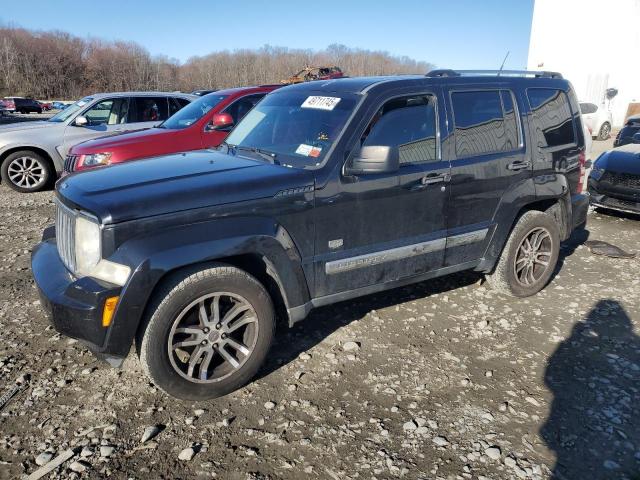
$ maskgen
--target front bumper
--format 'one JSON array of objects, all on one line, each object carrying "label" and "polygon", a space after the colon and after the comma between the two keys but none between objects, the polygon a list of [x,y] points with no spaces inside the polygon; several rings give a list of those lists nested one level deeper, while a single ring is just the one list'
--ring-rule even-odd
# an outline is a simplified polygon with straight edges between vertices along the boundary
[{"label": "front bumper", "polygon": [[640,214],[640,202],[634,202],[626,200],[622,200],[593,191],[591,194],[591,205],[628,213]]},{"label": "front bumper", "polygon": [[[109,328],[102,327],[102,316],[105,300],[109,297],[122,295],[122,287],[88,277],[76,278],[66,268],[60,259],[54,239],[50,238],[37,245],[33,250],[31,263],[33,276],[39,292],[42,305],[48,314],[55,329],[62,334],[80,340],[97,356],[107,361],[112,365],[119,366],[125,357],[120,354],[113,355],[114,348],[110,341]],[[117,320],[117,309],[112,324]]]}]

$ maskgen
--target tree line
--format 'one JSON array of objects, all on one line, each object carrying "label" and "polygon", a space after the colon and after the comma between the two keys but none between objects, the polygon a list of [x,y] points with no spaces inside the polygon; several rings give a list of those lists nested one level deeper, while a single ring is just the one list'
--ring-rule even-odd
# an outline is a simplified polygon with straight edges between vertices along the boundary
[{"label": "tree line", "polygon": [[400,74],[407,73],[426,73],[431,67],[430,63],[417,61],[405,56],[393,56],[386,52],[350,48],[343,45],[333,44],[321,51],[267,46],[257,49],[243,49],[216,52],[203,56],[192,57],[183,63],[165,56],[153,56],[141,46],[133,42],[116,41],[109,42],[98,39],[83,39],[61,31],[37,32],[19,28],[2,27],[0,31],[0,96],[22,96],[43,99],[73,100],[92,93],[111,91],[153,90],[166,91],[191,91],[195,89],[218,89],[238,86],[277,83],[309,65],[337,65],[349,76]]}]

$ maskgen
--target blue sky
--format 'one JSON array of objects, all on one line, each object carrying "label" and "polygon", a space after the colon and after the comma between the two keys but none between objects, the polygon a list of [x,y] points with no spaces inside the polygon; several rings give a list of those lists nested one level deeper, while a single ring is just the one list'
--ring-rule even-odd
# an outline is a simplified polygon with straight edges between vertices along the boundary
[{"label": "blue sky", "polygon": [[323,0],[311,2],[304,0],[275,0],[271,2],[248,0],[224,1],[162,0],[110,0],[106,1],[38,0],[4,0],[0,12],[0,23],[39,30],[60,29],[78,36],[135,41],[154,54],[162,54],[183,61],[194,55],[203,55],[216,50],[260,47],[266,44],[296,48],[321,49],[332,43],[373,50],[381,50],[433,63],[440,67],[463,68],[498,68],[507,51],[511,52],[504,68],[517,69],[526,67],[533,4],[533,0],[366,0]]}]

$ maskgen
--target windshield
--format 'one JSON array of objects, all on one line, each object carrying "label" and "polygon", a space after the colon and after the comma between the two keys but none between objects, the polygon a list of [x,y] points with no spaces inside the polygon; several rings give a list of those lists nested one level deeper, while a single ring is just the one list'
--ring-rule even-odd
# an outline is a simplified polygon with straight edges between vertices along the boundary
[{"label": "windshield", "polygon": [[226,141],[228,145],[242,148],[263,150],[276,155],[279,163],[296,168],[314,167],[321,164],[327,152],[335,142],[342,131],[356,104],[358,97],[354,95],[326,96],[309,95],[310,92],[283,92],[269,94],[247,114],[231,133]]},{"label": "windshield", "polygon": [[93,97],[86,97],[68,106],[68,107],[63,110],[59,112],[48,120],[50,122],[63,122],[70,118],[92,101],[93,101]]},{"label": "windshield", "polygon": [[209,94],[189,104],[177,112],[160,125],[161,128],[174,129],[174,130],[187,128],[202,118],[203,116],[228,96],[226,95],[221,95]]}]

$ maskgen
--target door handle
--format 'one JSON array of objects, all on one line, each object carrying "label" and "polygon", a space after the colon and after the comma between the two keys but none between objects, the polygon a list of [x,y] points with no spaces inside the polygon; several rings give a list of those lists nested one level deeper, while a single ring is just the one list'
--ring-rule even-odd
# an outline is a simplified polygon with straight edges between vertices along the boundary
[{"label": "door handle", "polygon": [[447,173],[442,174],[432,174],[422,177],[420,181],[421,185],[429,185],[433,184],[446,182],[450,181],[451,176]]},{"label": "door handle", "polygon": [[507,165],[507,169],[512,171],[516,171],[530,168],[531,166],[531,162],[527,161],[516,161]]}]

